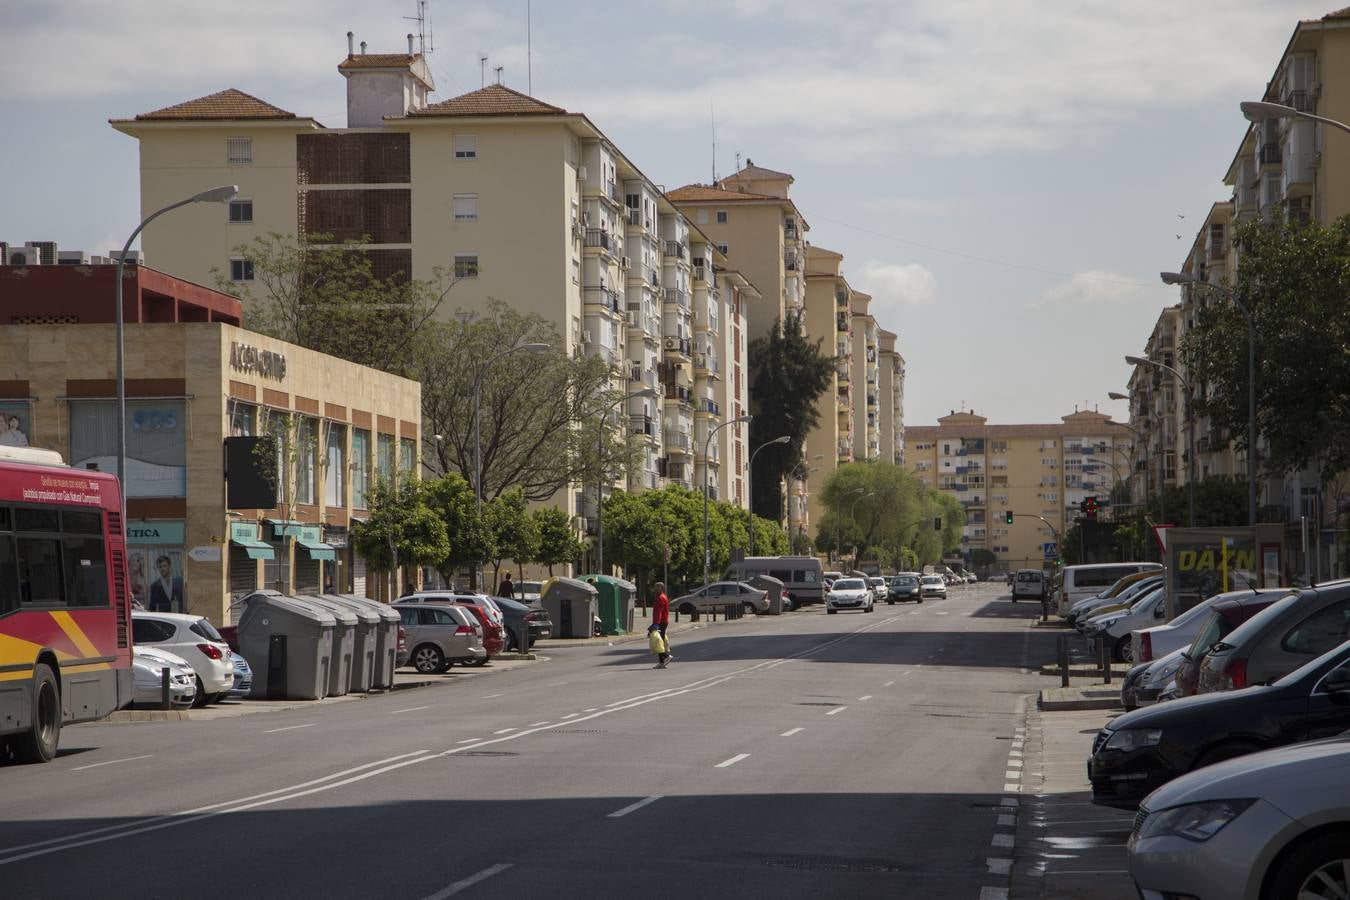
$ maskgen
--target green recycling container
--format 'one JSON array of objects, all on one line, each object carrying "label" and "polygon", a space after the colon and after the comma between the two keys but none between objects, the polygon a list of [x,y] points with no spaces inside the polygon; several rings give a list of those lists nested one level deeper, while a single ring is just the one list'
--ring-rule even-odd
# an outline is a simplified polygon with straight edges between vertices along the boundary
[{"label": "green recycling container", "polygon": [[585,575],[581,580],[594,586],[598,595],[598,614],[601,621],[602,632],[606,635],[614,635],[631,632],[633,628],[633,620],[637,589],[635,584],[617,577],[601,575]]}]

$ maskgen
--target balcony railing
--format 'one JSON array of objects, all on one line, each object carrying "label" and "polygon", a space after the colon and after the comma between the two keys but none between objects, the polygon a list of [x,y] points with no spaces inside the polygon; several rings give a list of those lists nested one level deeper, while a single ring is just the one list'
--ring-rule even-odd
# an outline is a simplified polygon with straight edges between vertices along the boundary
[{"label": "balcony railing", "polygon": [[698,411],[716,416],[720,414],[720,406],[713,400],[706,398],[701,398],[698,404]]},{"label": "balcony railing", "polygon": [[[685,452],[689,451],[691,444],[690,434],[686,432],[674,431],[665,433],[665,446],[669,449],[673,449]],[[667,471],[667,477],[679,477]]]},{"label": "balcony railing", "polygon": [[1279,143],[1266,143],[1261,146],[1259,150],[1259,161],[1261,165],[1270,164],[1279,164],[1281,161],[1281,149]]},{"label": "balcony railing", "polygon": [[[602,306],[612,312],[619,313],[622,309],[621,298],[617,291],[603,286],[585,286],[584,291],[584,303]],[[636,304],[640,309],[640,304]]]},{"label": "balcony railing", "polygon": [[848,307],[849,301],[849,297],[847,291],[836,291],[836,305],[842,307]]},{"label": "balcony railing", "polygon": [[605,183],[605,194],[614,202],[619,203],[623,203],[623,197],[619,185],[613,181],[609,181]]},{"label": "balcony railing", "polygon": [[785,255],[785,269],[788,271],[798,271],[798,256],[794,253],[789,253]]},{"label": "balcony railing", "polygon": [[688,309],[690,306],[690,299],[688,293],[677,288],[667,287],[662,290],[664,302],[670,304],[676,304],[683,308]]},{"label": "balcony railing", "polygon": [[687,251],[686,245],[683,242],[667,240],[664,246],[664,255],[667,257],[672,257],[684,259]]},{"label": "balcony railing", "polygon": [[687,404],[691,403],[691,393],[689,388],[677,385],[668,384],[665,386],[664,397],[668,400],[675,400],[682,404]]},{"label": "balcony railing", "polygon": [[587,340],[584,344],[585,349],[588,354],[602,359],[612,365],[618,363],[618,352],[613,348],[601,343]]},{"label": "balcony railing", "polygon": [[649,416],[643,415],[630,415],[630,433],[637,435],[656,436],[658,432],[655,421]]},{"label": "balcony railing", "polygon": [[690,339],[678,337],[668,336],[663,339],[663,344],[664,348],[667,353],[677,353],[684,356],[690,356],[692,349],[692,343]]},{"label": "balcony railing", "polygon": [[1312,98],[1306,90],[1292,90],[1284,97],[1284,105],[1289,106],[1301,112],[1312,112],[1313,108]]},{"label": "balcony railing", "polygon": [[592,228],[586,230],[584,246],[594,248],[600,248],[609,252],[616,242],[612,241],[610,234],[606,231]]},{"label": "balcony railing", "polygon": [[846,364],[836,366],[836,370],[837,376],[840,382],[848,382],[851,377],[847,364]]},{"label": "balcony railing", "polygon": [[632,208],[627,209],[627,224],[631,226],[640,227],[643,225],[642,209]]}]

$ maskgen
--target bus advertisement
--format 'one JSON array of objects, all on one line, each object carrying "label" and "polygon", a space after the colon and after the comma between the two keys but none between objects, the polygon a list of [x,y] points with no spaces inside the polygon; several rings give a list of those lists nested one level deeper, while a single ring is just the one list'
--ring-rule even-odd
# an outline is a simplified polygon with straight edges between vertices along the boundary
[{"label": "bus advertisement", "polygon": [[62,725],[101,719],[130,702],[132,645],[129,628],[131,603],[126,581],[126,556],[118,481],[109,474],[70,468],[55,451],[0,446],[0,761],[45,762],[56,756]]}]

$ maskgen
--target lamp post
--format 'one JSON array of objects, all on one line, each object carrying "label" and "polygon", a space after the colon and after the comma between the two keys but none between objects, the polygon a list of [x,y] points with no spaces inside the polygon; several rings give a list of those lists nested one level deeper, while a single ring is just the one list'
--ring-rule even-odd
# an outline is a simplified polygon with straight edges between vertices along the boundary
[{"label": "lamp post", "polygon": [[[1186,416],[1188,436],[1188,464],[1187,468],[1188,486],[1188,526],[1194,528],[1195,510],[1194,492],[1195,470],[1193,400],[1189,382],[1178,370],[1168,365],[1142,357],[1126,356],[1125,362],[1137,366],[1141,365],[1154,367],[1171,373],[1182,384],[1186,397]],[[1163,456],[1165,461],[1165,449]]]},{"label": "lamp post", "polygon": [[115,278],[115,326],[117,433],[117,472],[121,493],[121,514],[125,523],[127,494],[126,473],[127,468],[125,419],[126,413],[123,279],[126,257],[134,240],[151,221],[170,211],[196,202],[209,202],[226,203],[238,193],[238,185],[224,185],[201,192],[157,210],[142,220],[125,242],[117,267]]},{"label": "lamp post", "polygon": [[597,573],[604,575],[603,488],[605,475],[601,461],[603,454],[603,444],[606,421],[611,410],[620,403],[637,398],[652,398],[657,395],[653,388],[645,388],[620,396],[607,405],[600,419],[597,442],[597,462],[598,468],[597,486]]},{"label": "lamp post", "polygon": [[1259,122],[1266,119],[1277,118],[1294,118],[1303,119],[1329,125],[1340,130],[1350,133],[1350,126],[1339,121],[1300,110],[1286,105],[1261,101],[1244,101],[1239,104],[1243,116],[1253,122]]},{"label": "lamp post", "polygon": [[1164,272],[1159,275],[1165,284],[1174,285],[1186,284],[1207,287],[1227,296],[1247,321],[1248,335],[1248,424],[1247,447],[1248,513],[1249,525],[1255,526],[1257,520],[1257,492],[1256,477],[1257,459],[1256,442],[1257,438],[1256,407],[1256,343],[1255,322],[1250,310],[1239,300],[1234,291],[1224,286],[1215,284],[1181,273]]},{"label": "lamp post", "polygon": [[[842,515],[836,519],[836,553],[841,566],[843,557],[842,550]],[[858,487],[845,492],[841,495],[840,500],[856,494],[860,494],[864,492],[866,488]]]},{"label": "lamp post", "polygon": [[[855,498],[850,505],[850,513],[849,517],[851,521],[854,515],[854,511],[858,502],[869,497],[875,496],[876,491],[869,491]],[[857,565],[857,560],[858,550],[856,542],[854,544],[854,555],[853,553],[855,569]]]},{"label": "lamp post", "polygon": [[754,534],[754,517],[752,500],[753,494],[753,468],[754,460],[758,453],[770,445],[779,444],[788,444],[791,440],[791,436],[784,435],[765,442],[753,450],[749,457],[747,465],[747,504],[749,508],[749,556],[753,558],[755,541]]},{"label": "lamp post", "polygon": [[[727,421],[711,428],[704,444],[704,465],[702,485],[703,493],[703,539],[704,545],[703,568],[703,585],[706,586],[709,582],[710,554],[708,501],[709,497],[708,470],[708,456],[712,440],[718,431],[725,427],[739,423],[748,423],[753,419],[753,415],[745,415]],[[747,500],[749,495],[747,490]]]}]

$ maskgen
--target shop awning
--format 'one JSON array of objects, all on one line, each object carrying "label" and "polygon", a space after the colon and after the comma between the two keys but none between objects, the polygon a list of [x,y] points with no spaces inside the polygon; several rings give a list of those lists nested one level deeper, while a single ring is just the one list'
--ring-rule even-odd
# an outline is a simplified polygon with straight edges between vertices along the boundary
[{"label": "shop awning", "polygon": [[280,536],[298,536],[303,523],[297,520],[277,519],[266,518],[262,521],[272,526],[274,534]]},{"label": "shop awning", "polygon": [[230,543],[242,547],[251,559],[271,560],[275,558],[274,550],[270,545],[262,541],[245,539],[234,537]]},{"label": "shop awning", "polygon": [[334,561],[336,556],[336,550],[331,546],[320,541],[312,541],[301,537],[297,539],[297,543],[307,551],[311,559],[322,561]]}]

